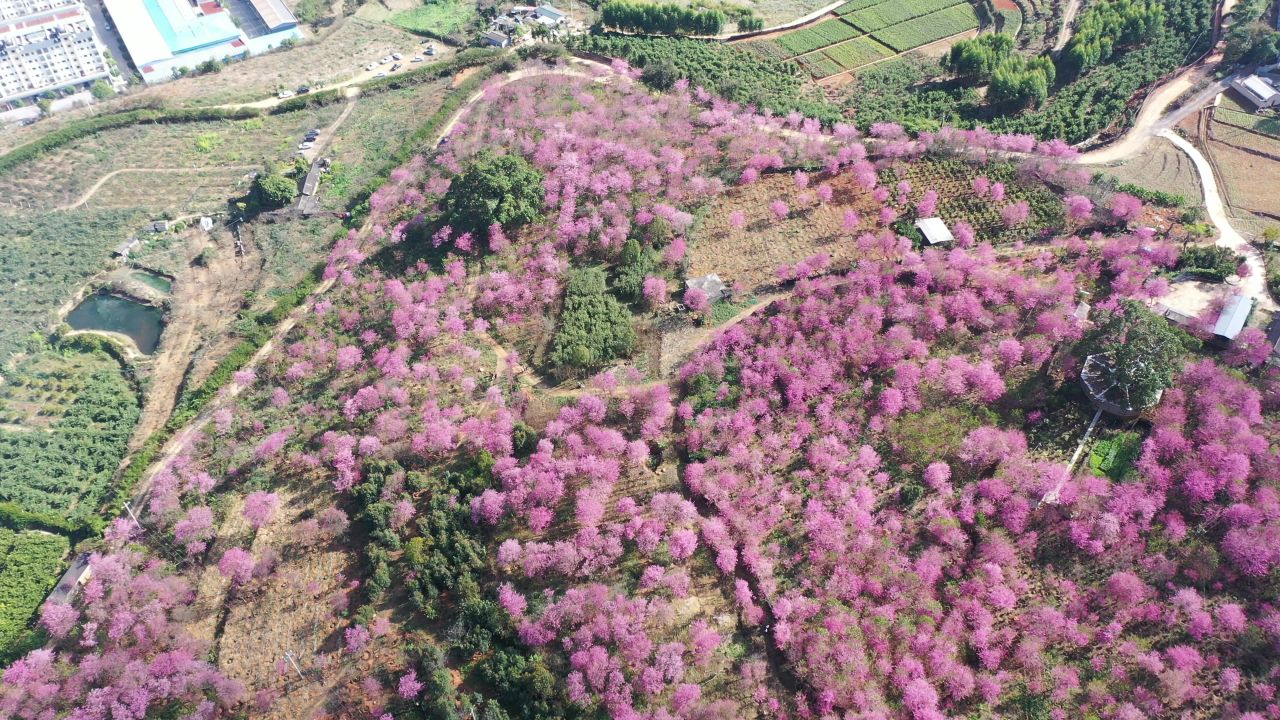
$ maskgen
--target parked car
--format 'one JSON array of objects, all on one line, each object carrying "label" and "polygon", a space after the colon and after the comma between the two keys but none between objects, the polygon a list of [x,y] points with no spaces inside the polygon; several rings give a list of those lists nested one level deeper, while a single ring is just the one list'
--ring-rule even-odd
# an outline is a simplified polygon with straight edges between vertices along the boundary
[{"label": "parked car", "polygon": [[366,64],[365,69],[366,71],[370,71],[374,70],[377,66],[377,63],[371,63],[367,65]]},{"label": "parked car", "polygon": [[308,150],[314,147],[314,143],[310,142],[304,142],[298,145],[298,150],[303,151]]},{"label": "parked car", "polygon": [[426,55],[430,56],[434,56],[436,53],[436,47],[432,44],[427,46]]},{"label": "parked car", "polygon": [[410,61],[413,63],[420,63],[424,61],[424,60],[423,56],[418,55],[420,56],[416,56]]},{"label": "parked car", "polygon": [[278,93],[277,97],[282,100],[285,99],[290,98],[294,96],[294,91],[284,90]]},{"label": "parked car", "polygon": [[387,72],[380,72],[375,75],[376,78],[382,78],[387,76]]},{"label": "parked car", "polygon": [[297,88],[296,93],[300,95],[309,93],[312,89],[308,86],[304,85]]},{"label": "parked car", "polygon": [[392,59],[398,61],[403,59],[403,55],[397,52],[392,54]]},{"label": "parked car", "polygon": [[379,64],[384,64],[384,65],[389,63],[393,60],[392,56],[388,55],[380,59]]},{"label": "parked car", "polygon": [[397,71],[402,68],[402,64],[397,62],[391,68],[391,72]]}]

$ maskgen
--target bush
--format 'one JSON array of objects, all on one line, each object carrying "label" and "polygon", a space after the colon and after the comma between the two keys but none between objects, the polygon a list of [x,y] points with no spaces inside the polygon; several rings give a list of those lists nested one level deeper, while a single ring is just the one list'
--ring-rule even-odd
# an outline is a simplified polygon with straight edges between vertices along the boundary
[{"label": "bush", "polygon": [[1233,275],[1244,258],[1228,248],[1212,245],[1197,245],[1186,249],[1180,254],[1176,268],[1180,271],[1197,275],[1213,281],[1221,282]]},{"label": "bush", "polygon": [[255,182],[255,194],[258,200],[264,207],[275,208],[280,208],[291,204],[298,194],[298,186],[296,180],[277,173],[264,173],[259,175]]},{"label": "bush", "polygon": [[562,368],[585,369],[592,368],[629,355],[635,342],[635,335],[630,324],[630,314],[627,308],[606,292],[606,278],[603,269],[593,267],[571,271],[566,283],[564,307],[549,356],[551,363]]}]

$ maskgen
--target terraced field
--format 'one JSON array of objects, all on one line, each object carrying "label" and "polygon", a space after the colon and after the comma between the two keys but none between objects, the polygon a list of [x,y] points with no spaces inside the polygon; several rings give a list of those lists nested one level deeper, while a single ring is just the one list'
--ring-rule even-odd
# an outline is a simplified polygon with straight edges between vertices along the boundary
[{"label": "terraced field", "polygon": [[979,22],[974,7],[964,0],[850,0],[833,11],[836,16],[768,40],[751,42],[747,45],[757,52],[778,59],[793,59],[813,77],[819,79],[855,69],[891,56],[979,27]]}]

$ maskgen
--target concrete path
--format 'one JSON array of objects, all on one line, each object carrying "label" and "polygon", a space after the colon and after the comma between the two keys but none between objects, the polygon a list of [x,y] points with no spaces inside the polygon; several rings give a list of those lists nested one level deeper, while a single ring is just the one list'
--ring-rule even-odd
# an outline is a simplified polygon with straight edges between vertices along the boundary
[{"label": "concrete path", "polygon": [[1196,147],[1169,128],[1159,131],[1159,136],[1169,141],[1190,157],[1200,178],[1208,216],[1219,232],[1216,244],[1230,249],[1244,256],[1250,269],[1249,277],[1241,278],[1238,284],[1240,290],[1254,299],[1258,306],[1268,310],[1275,311],[1280,308],[1269,294],[1266,283],[1266,267],[1261,252],[1248,243],[1243,236],[1231,226],[1213,170],[1208,161]]}]

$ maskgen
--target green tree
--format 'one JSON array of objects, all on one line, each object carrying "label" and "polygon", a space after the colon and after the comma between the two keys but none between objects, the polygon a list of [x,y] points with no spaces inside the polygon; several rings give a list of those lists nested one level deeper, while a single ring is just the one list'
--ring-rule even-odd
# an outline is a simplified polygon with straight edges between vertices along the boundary
[{"label": "green tree", "polygon": [[1173,385],[1175,375],[1180,371],[1184,353],[1196,346],[1198,342],[1135,300],[1124,300],[1116,311],[1106,314],[1081,345],[1086,354],[1106,353],[1111,357],[1112,377],[1119,386],[1128,388],[1129,398],[1135,407],[1148,406],[1156,400],[1160,391]]},{"label": "green tree", "polygon": [[630,323],[630,313],[619,301],[607,293],[605,272],[597,267],[570,271],[566,285],[564,306],[549,357],[552,364],[560,367],[582,369],[591,368],[630,354],[635,341],[635,335]]},{"label": "green tree", "polygon": [[104,100],[115,95],[115,91],[110,84],[100,79],[93,82],[90,87],[90,92],[95,99],[100,100]]},{"label": "green tree", "polygon": [[1054,82],[1056,73],[1052,61],[1045,57],[1028,59],[1021,56],[1015,56],[1007,59],[994,71],[989,89],[988,98],[992,103],[1018,109],[1029,107],[1039,107],[1047,100],[1050,88]]},{"label": "green tree", "polygon": [[971,81],[984,82],[990,80],[995,71],[1011,54],[1014,44],[1013,36],[1002,33],[995,33],[958,41],[943,60],[943,66],[948,70]]},{"label": "green tree", "polygon": [[657,271],[659,264],[658,254],[650,248],[642,246],[639,240],[631,238],[625,244],[616,267],[613,288],[615,295],[627,302],[638,302],[643,299],[643,286],[645,278]]},{"label": "green tree", "polygon": [[296,197],[298,193],[297,181],[278,173],[261,173],[255,181],[255,192],[259,201],[264,207],[279,208],[290,204]]},{"label": "green tree", "polygon": [[485,149],[479,153],[460,177],[455,179],[445,197],[445,221],[457,230],[478,233],[485,232],[494,223],[509,228],[535,221],[541,217],[544,193],[542,174],[521,157],[513,155],[498,155]]}]

